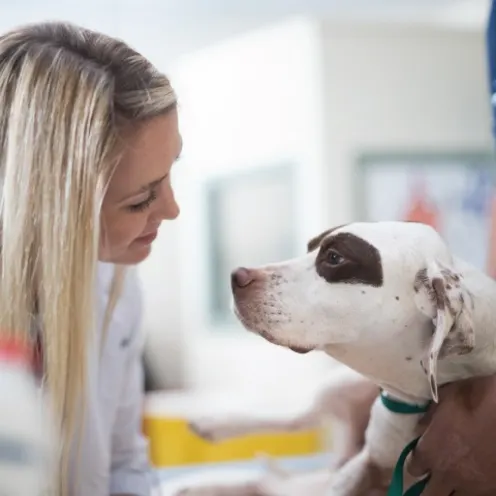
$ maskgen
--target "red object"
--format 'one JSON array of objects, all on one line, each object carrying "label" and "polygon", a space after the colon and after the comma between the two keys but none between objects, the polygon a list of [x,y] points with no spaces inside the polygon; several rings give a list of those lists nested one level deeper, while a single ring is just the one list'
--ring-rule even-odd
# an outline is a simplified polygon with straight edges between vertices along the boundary
[{"label": "red object", "polygon": [[29,367],[31,367],[33,362],[33,352],[31,346],[25,342],[18,339],[11,338],[7,339],[0,339],[0,362],[10,362],[23,363]]},{"label": "red object", "polygon": [[423,178],[419,178],[411,188],[410,199],[409,204],[404,216],[403,220],[413,222],[419,222],[429,225],[439,231],[440,227],[439,217],[439,213],[435,205],[429,199],[425,182]]}]

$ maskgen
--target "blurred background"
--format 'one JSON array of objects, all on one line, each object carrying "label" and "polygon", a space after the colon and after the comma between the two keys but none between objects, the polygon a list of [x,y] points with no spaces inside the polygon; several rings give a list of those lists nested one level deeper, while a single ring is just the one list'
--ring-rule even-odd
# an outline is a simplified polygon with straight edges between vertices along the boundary
[{"label": "blurred background", "polygon": [[1,3],[0,30],[4,30],[26,22],[63,18],[122,38],[133,45],[169,75],[178,94],[184,150],[173,177],[182,211],[179,221],[164,226],[150,258],[141,266],[146,308],[143,330],[147,333],[146,364],[149,411],[166,416],[198,415],[208,408],[244,408],[252,401],[286,410],[306,405],[336,363],[317,353],[302,356],[277,347],[243,331],[230,312],[229,272],[235,267],[275,261],[303,253],[308,239],[329,227],[355,220],[404,219],[421,220],[436,225],[457,254],[492,272],[491,249],[493,149],[489,79],[487,73],[485,35],[489,4],[488,0],[216,0],[87,0],[83,2],[22,0]]}]

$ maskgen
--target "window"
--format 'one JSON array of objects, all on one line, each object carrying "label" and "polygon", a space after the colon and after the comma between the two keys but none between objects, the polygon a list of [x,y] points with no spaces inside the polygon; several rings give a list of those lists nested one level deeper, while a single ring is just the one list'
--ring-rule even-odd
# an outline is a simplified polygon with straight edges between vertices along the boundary
[{"label": "window", "polygon": [[361,159],[360,190],[357,196],[360,202],[358,216],[362,220],[408,220],[421,222],[431,225],[442,235],[454,254],[483,270],[489,270],[492,274],[496,274],[494,264],[491,260],[496,254],[496,222],[494,204],[494,190],[495,162],[491,154],[478,153],[438,154],[371,155]]},{"label": "window", "polygon": [[250,267],[283,260],[294,256],[296,252],[295,202],[294,183],[294,168],[290,165],[277,165],[251,169],[210,180],[206,184],[206,218],[208,237],[207,261],[208,271],[208,304],[210,323],[215,327],[229,326],[236,322],[231,309],[230,272],[238,266]]}]

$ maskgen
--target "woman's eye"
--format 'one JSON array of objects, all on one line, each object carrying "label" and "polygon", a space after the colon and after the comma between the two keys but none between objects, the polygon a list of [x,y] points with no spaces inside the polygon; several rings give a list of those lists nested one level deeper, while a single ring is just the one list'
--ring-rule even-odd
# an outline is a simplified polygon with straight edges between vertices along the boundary
[{"label": "woman's eye", "polygon": [[157,196],[156,192],[155,191],[151,191],[149,197],[145,200],[139,203],[132,205],[130,205],[127,207],[129,211],[134,212],[140,212],[145,210],[156,200]]},{"label": "woman's eye", "polygon": [[339,265],[343,263],[345,259],[337,252],[331,249],[328,253],[326,260],[329,265],[335,266]]}]

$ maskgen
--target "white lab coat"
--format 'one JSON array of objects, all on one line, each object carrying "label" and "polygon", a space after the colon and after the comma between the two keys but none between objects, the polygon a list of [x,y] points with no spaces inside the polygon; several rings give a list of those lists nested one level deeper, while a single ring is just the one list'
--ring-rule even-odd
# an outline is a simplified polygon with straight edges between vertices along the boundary
[{"label": "white lab coat", "polygon": [[[70,475],[71,485],[75,483],[76,466],[79,472],[79,491],[71,489],[70,496],[104,496],[119,494],[138,496],[151,496],[154,483],[148,459],[147,444],[141,433],[143,398],[143,375],[141,358],[142,338],[140,327],[142,308],[141,292],[135,268],[128,268],[122,295],[115,308],[101,356],[99,350],[101,331],[97,332],[97,341],[89,358],[88,392],[86,402],[84,431],[79,452],[75,449],[72,457]],[[112,264],[98,263],[98,329],[101,330],[114,268]]]}]

